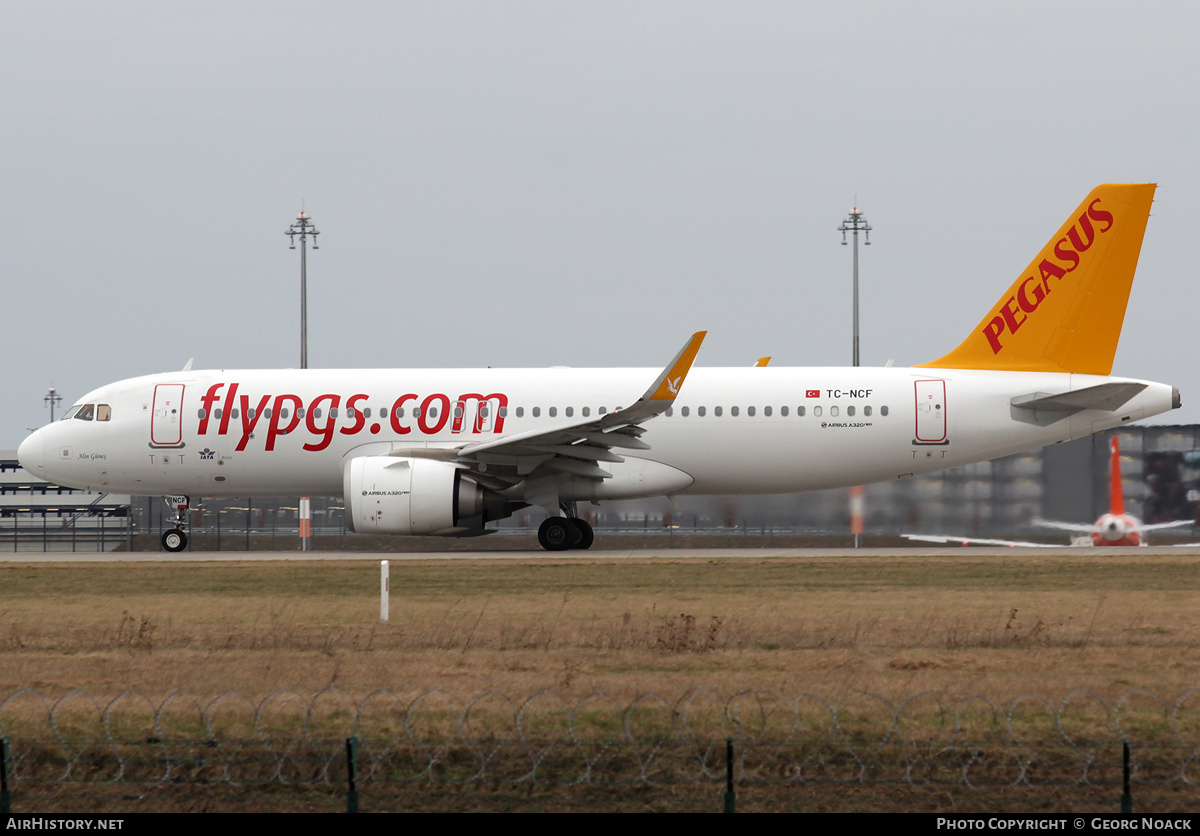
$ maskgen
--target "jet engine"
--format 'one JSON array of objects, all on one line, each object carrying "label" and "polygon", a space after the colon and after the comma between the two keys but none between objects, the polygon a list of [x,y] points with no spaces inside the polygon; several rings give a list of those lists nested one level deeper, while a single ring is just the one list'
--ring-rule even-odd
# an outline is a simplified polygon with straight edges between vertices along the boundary
[{"label": "jet engine", "polygon": [[346,516],[349,528],[358,533],[413,535],[460,535],[482,533],[485,522],[507,516],[519,508],[492,490],[486,489],[465,475],[466,471],[448,462],[419,458],[380,456],[352,458],[345,467],[343,481]]}]

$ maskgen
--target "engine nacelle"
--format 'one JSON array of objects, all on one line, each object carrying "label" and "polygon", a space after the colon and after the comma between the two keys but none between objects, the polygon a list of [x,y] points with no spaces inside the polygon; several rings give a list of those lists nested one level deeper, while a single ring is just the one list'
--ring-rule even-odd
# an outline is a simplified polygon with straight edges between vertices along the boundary
[{"label": "engine nacelle", "polygon": [[483,522],[505,515],[503,498],[463,476],[463,470],[448,462],[419,458],[380,456],[352,458],[345,467],[343,483],[346,517],[349,528],[357,533],[415,535],[444,534],[463,534],[482,531]]}]

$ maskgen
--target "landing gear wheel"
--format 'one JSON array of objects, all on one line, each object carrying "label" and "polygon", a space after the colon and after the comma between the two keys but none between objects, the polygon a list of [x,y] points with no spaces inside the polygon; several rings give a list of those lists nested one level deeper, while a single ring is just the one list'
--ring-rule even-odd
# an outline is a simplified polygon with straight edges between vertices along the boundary
[{"label": "landing gear wheel", "polygon": [[594,533],[592,527],[584,520],[577,518],[569,520],[577,530],[579,534],[579,540],[570,547],[576,549],[585,550],[590,548],[594,541]]},{"label": "landing gear wheel", "polygon": [[573,542],[578,542],[580,538],[579,530],[573,525],[571,521],[563,517],[550,517],[540,525],[538,533],[539,544],[545,549],[551,551],[557,551],[566,550],[572,547]]},{"label": "landing gear wheel", "polygon": [[169,552],[179,552],[185,549],[187,545],[187,537],[186,533],[178,529],[171,529],[163,533],[161,537],[161,543],[163,548]]}]

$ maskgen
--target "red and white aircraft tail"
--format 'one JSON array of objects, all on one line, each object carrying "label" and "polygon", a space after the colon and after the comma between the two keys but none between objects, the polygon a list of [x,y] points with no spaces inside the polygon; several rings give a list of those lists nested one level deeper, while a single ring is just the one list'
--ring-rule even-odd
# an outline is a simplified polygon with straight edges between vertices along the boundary
[{"label": "red and white aircraft tail", "polygon": [[[1192,525],[1193,520],[1180,520],[1163,523],[1145,524],[1125,511],[1118,438],[1114,435],[1110,440],[1110,510],[1091,525],[1033,518],[1032,523],[1036,526],[1072,532],[1071,546],[1146,546],[1145,534],[1149,532]],[[961,543],[965,545],[998,545],[1032,547],[1056,547],[1052,544],[994,539],[905,534],[905,538],[919,541],[945,543]]]}]

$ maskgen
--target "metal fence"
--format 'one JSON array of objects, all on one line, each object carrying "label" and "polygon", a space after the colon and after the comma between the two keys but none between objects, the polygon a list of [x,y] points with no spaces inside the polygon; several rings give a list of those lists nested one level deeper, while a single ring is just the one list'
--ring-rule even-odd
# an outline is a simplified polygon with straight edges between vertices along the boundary
[{"label": "metal fence", "polygon": [[717,783],[725,777],[726,739],[734,741],[734,778],[744,784],[882,784],[924,786],[1120,786],[1123,743],[1132,747],[1131,778],[1135,785],[1186,786],[1200,784],[1200,689],[1192,688],[1169,700],[1142,689],[1129,690],[1110,702],[1089,691],[1075,691],[1056,703],[1027,693],[998,704],[979,694],[950,700],[924,692],[895,703],[875,693],[853,693],[833,702],[811,695],[749,690],[726,697],[700,687],[672,700],[650,692],[625,703],[599,693],[568,701],[548,691],[518,701],[493,691],[463,700],[440,690],[405,696],[382,690],[357,700],[331,687],[313,696],[281,690],[257,701],[230,691],[206,702],[180,691],[157,702],[131,690],[103,703],[78,689],[53,700],[25,688],[0,701],[0,733],[5,739],[8,779],[16,785],[59,782],[127,784],[206,783],[308,785],[345,783],[349,772],[346,739],[357,739],[357,780],[366,783],[402,785],[415,783],[555,786]]}]

